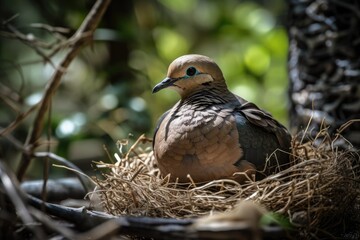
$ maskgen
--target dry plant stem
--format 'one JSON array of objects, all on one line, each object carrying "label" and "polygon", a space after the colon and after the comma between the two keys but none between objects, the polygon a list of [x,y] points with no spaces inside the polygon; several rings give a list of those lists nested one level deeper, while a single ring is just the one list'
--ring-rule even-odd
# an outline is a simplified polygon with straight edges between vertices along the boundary
[{"label": "dry plant stem", "polygon": [[[47,183],[49,176],[49,157],[45,157],[43,167],[43,181],[42,196],[42,200],[45,201],[46,201],[47,197],[47,193],[46,189]],[[51,134],[51,126],[50,122],[51,118],[51,103],[50,106],[50,110],[48,111],[47,124],[47,141],[50,142]],[[50,152],[50,144],[47,144],[47,152]]]},{"label": "dry plant stem", "polygon": [[9,171],[7,167],[0,158],[0,182],[2,186],[1,189],[3,189],[13,204],[19,217],[26,226],[32,230],[37,239],[46,239],[44,233],[39,226],[36,225],[34,220],[29,211],[27,206],[22,197],[24,196],[23,192],[19,189],[17,180],[11,171]]},{"label": "dry plant stem", "polygon": [[[76,229],[87,230],[87,232],[73,236],[70,231],[64,231],[60,232],[61,229],[53,229],[60,233],[66,233],[62,236],[66,236],[72,239],[106,239],[111,236],[115,235],[127,235],[141,237],[160,239],[250,239],[248,238],[241,238],[242,234],[248,233],[249,229],[248,226],[240,225],[231,229],[219,229],[217,233],[210,229],[206,230],[192,228],[192,224],[194,223],[194,219],[157,218],[124,216],[114,216],[106,213],[94,211],[90,211],[83,208],[74,208],[62,206],[57,204],[47,203],[33,197],[28,196],[29,203],[36,208],[40,208],[44,204],[48,213],[61,219],[66,220],[75,224]],[[261,229],[264,239],[271,239],[275,236],[276,239],[284,239],[286,232],[278,227],[270,227]]]},{"label": "dry plant stem", "polygon": [[62,77],[66,71],[66,70],[72,61],[78,54],[82,47],[86,45],[91,39],[91,37],[101,19],[111,0],[98,0],[90,11],[80,27],[77,31],[72,37],[74,41],[69,50],[60,64],[57,68],[49,83],[46,87],[44,96],[40,104],[40,107],[35,118],[31,133],[26,143],[26,147],[30,150],[22,155],[22,160],[18,169],[17,176],[19,180],[22,180],[29,165],[41,134],[43,132],[43,128],[45,117],[50,105],[52,97],[56,91],[60,84]]},{"label": "dry plant stem", "polygon": [[35,110],[38,106],[39,105],[35,105],[33,106],[25,112],[18,115],[14,121],[5,128],[1,129],[0,136],[5,136],[10,133],[15,129],[16,129],[19,124]]},{"label": "dry plant stem", "polygon": [[[71,169],[75,170],[73,171],[76,175],[83,187],[86,192],[88,192],[92,190],[94,184],[91,182],[85,177],[83,176],[85,175],[80,168],[79,168],[74,164],[68,160],[57,155],[53,153],[47,152],[38,152],[33,154],[35,155],[33,156],[40,158],[49,158],[66,166],[70,169]],[[91,185],[91,187],[88,186]]]},{"label": "dry plant stem", "polygon": [[113,239],[112,237],[116,236],[117,232],[118,233],[122,226],[114,220],[109,220],[99,225],[84,233],[79,234],[73,239],[82,240],[86,240],[90,239],[95,240],[109,239]]},{"label": "dry plant stem", "polygon": [[42,208],[41,211],[40,211],[35,208],[31,207],[32,208],[29,208],[31,213],[34,217],[35,218],[45,226],[50,229],[60,234],[67,239],[76,239],[78,238],[74,237],[75,235],[71,229],[69,228],[63,227],[52,219],[47,215],[45,214],[45,210],[44,212]]},{"label": "dry plant stem", "polygon": [[[25,149],[22,142],[21,142],[13,136],[10,134],[6,135],[3,137],[9,141],[9,142],[13,144],[14,147],[18,150],[23,151],[21,152],[25,151]],[[0,127],[0,131],[4,130],[4,129]],[[0,135],[1,137],[1,133]]]},{"label": "dry plant stem", "polygon": [[37,40],[35,44],[33,40],[29,40],[29,39],[27,36],[20,32],[14,27],[10,24],[6,24],[6,26],[12,33],[13,31],[14,38],[16,38],[33,49],[34,49],[36,53],[42,57],[44,61],[50,64],[54,67],[55,67],[54,63],[51,60],[41,49],[42,46],[44,46],[44,43]]},{"label": "dry plant stem", "polygon": [[[225,212],[231,210],[237,204],[240,199],[250,200],[260,204],[272,211],[287,217],[293,223],[302,239],[310,236],[315,237],[320,233],[327,236],[331,234],[339,234],[341,226],[350,227],[351,223],[347,222],[354,218],[349,216],[357,211],[354,207],[359,201],[360,192],[359,187],[360,182],[358,173],[359,169],[360,154],[350,149],[339,149],[335,145],[326,127],[310,141],[301,142],[303,137],[299,136],[292,142],[292,158],[290,167],[259,181],[254,182],[250,177],[248,182],[241,185],[233,180],[225,179],[216,180],[203,184],[195,184],[189,175],[189,185],[170,182],[168,176],[160,177],[152,152],[137,145],[136,151],[140,153],[136,155],[134,151],[119,163],[103,165],[111,169],[111,173],[103,172],[104,180],[95,179],[99,186],[96,191],[100,194],[106,211],[114,215],[124,215],[158,217],[183,218],[199,217],[216,212]],[[339,134],[335,137],[342,139],[341,131],[357,119],[346,124],[338,130]]]},{"label": "dry plant stem", "polygon": [[61,27],[54,27],[46,24],[40,23],[33,23],[29,26],[36,28],[43,29],[51,33],[55,33],[66,34],[70,32],[70,29],[65,28]]},{"label": "dry plant stem", "polygon": [[146,139],[145,134],[142,134],[137,140],[130,148],[125,157],[125,159],[128,159],[130,153],[134,151],[136,146],[142,141],[146,140],[147,138]]}]

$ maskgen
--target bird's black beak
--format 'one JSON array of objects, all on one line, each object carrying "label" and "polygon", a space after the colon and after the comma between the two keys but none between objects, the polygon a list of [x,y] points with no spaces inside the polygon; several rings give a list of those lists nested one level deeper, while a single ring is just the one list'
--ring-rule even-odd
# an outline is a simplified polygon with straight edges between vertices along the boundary
[{"label": "bird's black beak", "polygon": [[171,78],[167,77],[159,83],[153,88],[152,93],[155,93],[161,90],[162,89],[166,88],[170,86],[174,86],[172,85],[179,79],[177,78]]}]

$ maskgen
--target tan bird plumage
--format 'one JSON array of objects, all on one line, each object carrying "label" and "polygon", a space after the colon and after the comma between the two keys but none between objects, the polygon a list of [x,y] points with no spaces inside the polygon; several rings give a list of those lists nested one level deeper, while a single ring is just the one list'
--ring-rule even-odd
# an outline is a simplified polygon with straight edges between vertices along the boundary
[{"label": "tan bird plumage", "polygon": [[[165,88],[172,88],[180,94],[181,100],[160,118],[154,137],[154,154],[162,175],[171,175],[171,179],[177,179],[181,182],[188,182],[188,173],[195,182],[200,182],[223,178],[232,178],[240,182],[244,182],[246,178],[243,174],[233,174],[238,172],[250,175],[264,168],[266,157],[278,149],[289,151],[291,137],[286,129],[269,114],[260,109],[255,105],[231,93],[227,87],[222,72],[216,63],[208,57],[200,55],[186,55],[176,59],[170,64],[166,78],[154,87],[153,93]],[[275,171],[278,164],[288,164],[289,155],[279,152],[269,162],[270,166],[264,174],[257,173],[258,179]]]}]

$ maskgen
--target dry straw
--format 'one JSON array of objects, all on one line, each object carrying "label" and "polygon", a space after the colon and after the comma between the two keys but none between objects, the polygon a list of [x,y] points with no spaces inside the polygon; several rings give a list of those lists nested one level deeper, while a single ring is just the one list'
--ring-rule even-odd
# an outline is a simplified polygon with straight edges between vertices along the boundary
[{"label": "dry straw", "polygon": [[358,206],[359,200],[359,176],[358,171],[359,155],[354,151],[337,147],[336,143],[344,141],[339,133],[332,141],[326,130],[321,130],[312,141],[303,142],[304,136],[299,140],[294,140],[292,144],[292,157],[291,166],[283,171],[257,182],[251,181],[242,185],[227,179],[213,181],[202,185],[193,184],[186,186],[169,182],[167,177],[161,178],[151,150],[143,150],[138,144],[146,139],[142,136],[123,158],[117,157],[118,161],[114,164],[102,164],[98,166],[112,171],[102,171],[104,179],[96,179],[103,204],[107,212],[116,215],[149,216],[154,217],[188,218],[201,216],[210,214],[215,211],[221,212],[230,210],[242,199],[251,200],[265,206],[268,210],[282,214],[287,217],[300,232],[307,235],[315,235],[319,232],[333,232],[334,227],[338,227],[345,223],[349,217],[358,216],[358,212],[354,214]]}]

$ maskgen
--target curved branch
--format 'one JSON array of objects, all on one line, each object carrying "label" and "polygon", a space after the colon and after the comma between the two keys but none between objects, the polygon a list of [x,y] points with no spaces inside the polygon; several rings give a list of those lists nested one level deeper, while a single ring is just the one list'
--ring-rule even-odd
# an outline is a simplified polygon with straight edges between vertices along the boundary
[{"label": "curved branch", "polygon": [[56,70],[50,81],[46,87],[45,92],[38,111],[35,117],[31,133],[25,145],[29,151],[23,153],[21,162],[18,169],[17,176],[20,181],[22,180],[31,161],[35,149],[42,132],[46,113],[49,109],[52,98],[59,86],[61,82],[62,77],[66,71],[66,70],[72,61],[78,54],[82,47],[86,45],[91,39],[91,37],[101,19],[111,0],[97,0],[93,7],[77,31],[71,38],[73,42],[64,58]]}]

